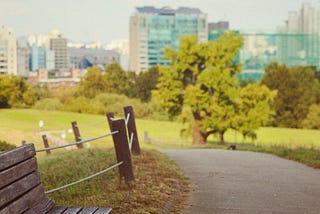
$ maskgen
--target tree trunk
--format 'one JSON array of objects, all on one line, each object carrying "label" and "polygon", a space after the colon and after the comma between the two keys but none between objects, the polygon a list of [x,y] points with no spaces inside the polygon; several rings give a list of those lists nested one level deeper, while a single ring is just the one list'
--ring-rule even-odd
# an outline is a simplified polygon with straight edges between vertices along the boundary
[{"label": "tree trunk", "polygon": [[224,132],[219,132],[220,144],[225,144],[224,137]]},{"label": "tree trunk", "polygon": [[201,130],[198,124],[195,124],[194,128],[193,143],[194,144],[205,144],[207,143],[207,139],[208,135],[207,132],[205,132],[201,131]]}]

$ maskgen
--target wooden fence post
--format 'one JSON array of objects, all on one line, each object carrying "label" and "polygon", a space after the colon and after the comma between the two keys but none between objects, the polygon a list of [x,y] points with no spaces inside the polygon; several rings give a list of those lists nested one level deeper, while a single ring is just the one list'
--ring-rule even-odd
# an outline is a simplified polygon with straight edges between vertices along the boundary
[{"label": "wooden fence post", "polygon": [[[119,167],[120,181],[123,176],[124,178],[126,183],[127,183],[134,180],[133,168],[132,166],[131,153],[129,147],[125,121],[124,119],[112,119],[112,120],[108,118],[110,128],[111,128],[111,132],[119,131],[118,132],[118,133],[112,135],[116,154],[117,159],[117,163],[118,162],[124,161],[123,162]],[[111,115],[110,113],[109,116]],[[107,116],[108,117],[108,113]]]},{"label": "wooden fence post", "polygon": [[[49,148],[49,145],[48,140],[46,135],[42,135],[42,137],[44,144],[45,148]],[[46,150],[46,154],[48,155],[52,153],[51,152],[50,150]]]},{"label": "wooden fence post", "polygon": [[[75,137],[75,141],[78,142],[82,140],[80,134],[77,122],[75,121],[71,122],[71,123],[73,130],[73,132]],[[77,144],[77,147],[78,149],[82,149],[83,148],[83,144],[81,143],[82,144]]]},{"label": "wooden fence post", "polygon": [[[141,154],[139,142],[138,137],[135,120],[134,114],[132,106],[128,106],[124,107],[124,112],[126,120],[128,120],[127,123],[128,134],[129,138],[131,138],[131,134],[133,133],[133,137],[131,150],[133,153],[134,154],[139,155]],[[130,141],[130,139],[128,140]]]},{"label": "wooden fence post", "polygon": [[106,115],[108,122],[111,133],[112,132],[111,129],[111,122],[114,118],[114,112],[108,112]]}]

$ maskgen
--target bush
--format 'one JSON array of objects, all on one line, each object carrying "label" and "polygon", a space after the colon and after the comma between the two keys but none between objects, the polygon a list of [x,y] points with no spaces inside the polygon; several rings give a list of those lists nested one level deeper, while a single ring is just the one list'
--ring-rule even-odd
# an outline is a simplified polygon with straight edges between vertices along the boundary
[{"label": "bush", "polygon": [[61,102],[56,98],[47,98],[37,101],[33,107],[34,109],[45,110],[52,110],[50,111],[56,110],[60,110],[62,106]]},{"label": "bush", "polygon": [[6,151],[16,148],[16,146],[8,143],[5,141],[1,141],[0,139],[0,152]]},{"label": "bush", "polygon": [[152,115],[154,110],[151,105],[144,103],[137,99],[131,99],[123,95],[114,94],[110,93],[104,93],[96,96],[95,98],[91,99],[81,96],[67,100],[65,104],[63,105],[62,110],[80,113],[103,114],[109,112],[113,112],[117,115],[123,115],[123,106],[133,106],[136,118],[140,118],[145,117]]}]

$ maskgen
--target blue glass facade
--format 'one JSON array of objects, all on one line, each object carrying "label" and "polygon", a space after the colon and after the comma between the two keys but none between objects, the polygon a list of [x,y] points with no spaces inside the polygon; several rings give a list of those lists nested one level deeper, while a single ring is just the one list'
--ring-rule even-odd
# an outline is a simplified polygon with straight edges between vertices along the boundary
[{"label": "blue glass facade", "polygon": [[168,8],[157,9],[153,7],[144,7],[140,8],[137,8],[138,12],[135,16],[131,17],[130,46],[130,63],[132,64],[129,69],[138,72],[145,70],[155,65],[165,65],[170,64],[168,60],[163,59],[164,50],[167,46],[177,50],[179,46],[179,41],[181,36],[192,35],[196,35],[200,41],[207,41],[208,34],[207,33],[207,25],[206,14],[202,13],[199,9],[189,8],[179,8],[175,10]]},{"label": "blue glass facade", "polygon": [[29,64],[30,70],[33,71],[38,70],[36,69],[46,68],[49,70],[53,70],[54,68],[53,61],[54,63],[54,52],[44,46],[38,46],[34,45],[30,47]]}]

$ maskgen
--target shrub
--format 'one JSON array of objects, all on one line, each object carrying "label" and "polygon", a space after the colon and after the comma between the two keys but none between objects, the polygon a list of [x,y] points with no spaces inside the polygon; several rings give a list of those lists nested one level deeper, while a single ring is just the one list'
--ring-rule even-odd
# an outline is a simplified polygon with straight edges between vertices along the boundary
[{"label": "shrub", "polygon": [[52,110],[50,111],[56,110],[60,110],[62,106],[61,102],[56,98],[47,98],[37,101],[33,107],[33,108],[41,110]]},{"label": "shrub", "polygon": [[16,146],[8,143],[5,141],[0,140],[0,152],[6,151],[16,148]]}]

